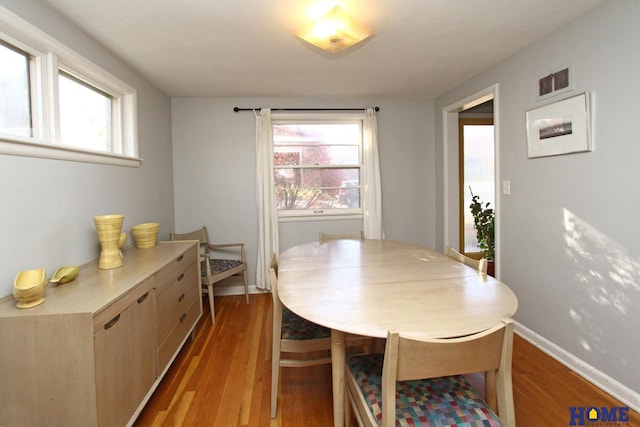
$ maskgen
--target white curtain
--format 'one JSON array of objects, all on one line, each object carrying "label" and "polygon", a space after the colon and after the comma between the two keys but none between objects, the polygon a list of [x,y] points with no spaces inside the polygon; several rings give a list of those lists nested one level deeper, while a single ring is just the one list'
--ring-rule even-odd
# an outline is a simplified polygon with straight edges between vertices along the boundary
[{"label": "white curtain", "polygon": [[384,234],[382,216],[381,182],[380,175],[377,138],[377,122],[375,111],[371,108],[366,108],[363,124],[363,153],[364,157],[363,190],[363,208],[364,212],[363,227],[366,239],[384,239]]},{"label": "white curtain", "polygon": [[272,253],[279,254],[278,225],[274,191],[273,156],[272,136],[271,113],[270,109],[262,108],[259,113],[255,112],[256,120],[256,162],[257,168],[256,172],[258,219],[258,251],[256,273],[256,288],[269,290],[271,289],[269,269],[270,258]]}]

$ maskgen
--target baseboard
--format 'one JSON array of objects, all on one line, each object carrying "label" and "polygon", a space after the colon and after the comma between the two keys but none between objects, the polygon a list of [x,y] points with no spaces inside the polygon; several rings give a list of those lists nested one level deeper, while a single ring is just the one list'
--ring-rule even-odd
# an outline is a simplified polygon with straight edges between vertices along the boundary
[{"label": "baseboard", "polygon": [[585,379],[631,408],[636,412],[640,412],[640,394],[634,391],[610,377],[543,337],[514,320],[515,332],[524,339],[548,355],[564,365]]},{"label": "baseboard", "polygon": [[[242,284],[238,285],[226,285],[214,286],[214,296],[223,296],[244,295],[244,288]],[[261,294],[270,291],[266,291],[253,286],[248,287],[249,294]]]}]

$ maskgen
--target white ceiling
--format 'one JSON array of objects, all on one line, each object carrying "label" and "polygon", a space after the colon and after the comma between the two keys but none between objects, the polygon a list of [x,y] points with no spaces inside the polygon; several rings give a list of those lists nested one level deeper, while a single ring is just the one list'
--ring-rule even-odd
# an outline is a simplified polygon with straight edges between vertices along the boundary
[{"label": "white ceiling", "polygon": [[360,98],[433,98],[500,61],[607,0],[365,0],[323,1],[326,11],[336,2],[363,24],[374,30],[375,35],[362,43],[332,56],[298,39],[292,33],[307,22],[310,8],[319,1],[299,0],[44,0],[125,60],[169,96],[269,97]]}]

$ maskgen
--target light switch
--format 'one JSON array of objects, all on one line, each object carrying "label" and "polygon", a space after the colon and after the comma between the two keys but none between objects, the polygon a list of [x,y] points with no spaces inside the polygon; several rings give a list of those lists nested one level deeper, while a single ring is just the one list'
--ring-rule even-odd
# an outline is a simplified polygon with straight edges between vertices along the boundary
[{"label": "light switch", "polygon": [[508,180],[503,180],[502,184],[503,186],[503,194],[505,195],[509,195],[511,194],[510,185],[510,181]]}]

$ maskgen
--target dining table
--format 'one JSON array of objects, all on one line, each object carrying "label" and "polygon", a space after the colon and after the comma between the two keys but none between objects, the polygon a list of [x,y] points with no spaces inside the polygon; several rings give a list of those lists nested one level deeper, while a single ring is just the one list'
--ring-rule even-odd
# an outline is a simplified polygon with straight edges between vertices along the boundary
[{"label": "dining table", "polygon": [[310,321],[331,329],[332,386],[334,426],[343,426],[345,409],[344,368],[346,353],[346,334],[352,334],[376,338],[386,338],[388,330],[395,330],[404,335],[420,338],[449,338],[463,336],[487,330],[506,318],[511,318],[516,312],[518,305],[517,297],[511,289],[499,280],[433,250],[417,244],[390,240],[367,239],[363,240],[342,239],[302,244],[286,250],[279,255],[278,282],[279,297],[284,305],[298,315]]}]

